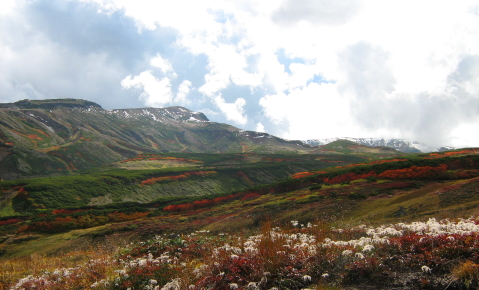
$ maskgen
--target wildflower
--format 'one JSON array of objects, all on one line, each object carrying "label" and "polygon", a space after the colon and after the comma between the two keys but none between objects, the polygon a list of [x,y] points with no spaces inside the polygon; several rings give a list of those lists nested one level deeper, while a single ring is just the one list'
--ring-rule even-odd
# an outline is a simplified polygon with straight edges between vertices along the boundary
[{"label": "wildflower", "polygon": [[255,290],[259,289],[259,288],[255,282],[251,282],[244,288],[250,290]]},{"label": "wildflower", "polygon": [[239,288],[238,284],[234,283],[230,283],[229,286],[230,289],[233,290],[238,289]]},{"label": "wildflower", "polygon": [[324,278],[328,278],[329,276],[329,274],[327,273],[323,273],[322,276]]},{"label": "wildflower", "polygon": [[348,256],[352,254],[354,252],[350,250],[344,250],[342,253],[343,256]]},{"label": "wildflower", "polygon": [[374,247],[373,245],[365,245],[363,248],[362,252],[363,250],[363,252],[370,251],[375,248]]},{"label": "wildflower", "polygon": [[366,257],[361,253],[357,253],[356,252],[355,257],[360,259],[364,259]]},{"label": "wildflower", "polygon": [[426,273],[431,273],[432,269],[427,266],[423,266],[422,265],[421,270]]},{"label": "wildflower", "polygon": [[310,278],[312,277],[308,275],[304,275],[302,278],[303,281],[306,282],[310,282],[312,278]]},{"label": "wildflower", "polygon": [[152,285],[157,285],[158,284],[157,280],[153,279],[150,279],[149,283]]},{"label": "wildflower", "polygon": [[180,279],[176,278],[164,285],[161,289],[162,290],[181,290]]}]

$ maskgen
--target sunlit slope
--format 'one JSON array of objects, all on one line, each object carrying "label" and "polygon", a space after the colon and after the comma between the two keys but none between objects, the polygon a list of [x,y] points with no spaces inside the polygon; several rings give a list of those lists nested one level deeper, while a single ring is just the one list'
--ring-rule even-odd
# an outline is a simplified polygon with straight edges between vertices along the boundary
[{"label": "sunlit slope", "polygon": [[99,205],[122,202],[151,202],[158,198],[174,196],[200,196],[228,194],[233,191],[241,190],[287,178],[292,174],[304,171],[329,167],[333,164],[345,164],[367,160],[367,158],[361,157],[338,155],[297,155],[243,154],[144,154],[112,164],[107,167],[96,168],[85,174],[72,176],[26,179],[11,181],[0,181],[1,193],[0,207],[2,215],[17,213],[25,213],[43,209],[52,209],[93,205]]},{"label": "sunlit slope", "polygon": [[[432,219],[467,217],[479,215],[479,149],[468,149],[460,151],[417,155],[405,158],[358,162],[351,164],[289,174],[289,178],[272,182],[264,182],[265,178],[286,174],[287,168],[278,167],[283,162],[262,167],[244,166],[241,170],[228,168],[191,168],[187,171],[181,167],[165,170],[122,170],[114,172],[101,172],[84,176],[84,183],[74,180],[74,184],[80,186],[100,180],[104,183],[91,187],[92,193],[101,191],[106,184],[115,187],[113,180],[122,178],[130,180],[132,186],[138,188],[134,195],[142,197],[141,190],[158,192],[164,186],[191,186],[191,190],[205,190],[207,182],[226,182],[230,188],[237,186],[238,191],[218,194],[163,196],[149,202],[140,203],[134,202],[95,206],[84,205],[69,207],[52,203],[48,206],[39,202],[48,200],[49,195],[44,191],[38,201],[26,184],[6,187],[7,182],[2,183],[3,201],[10,201],[10,209],[23,205],[23,216],[4,209],[4,216],[0,220],[1,251],[7,256],[31,253],[31,249],[42,250],[36,245],[49,244],[45,251],[56,251],[61,248],[70,248],[92,239],[113,235],[121,239],[149,237],[162,233],[186,234],[196,230],[209,230],[217,233],[249,231],[259,227],[266,221],[285,226],[296,220],[298,224],[321,223],[331,226],[370,225]],[[25,208],[31,197],[36,204]],[[222,161],[212,156],[210,164]],[[276,168],[274,174],[268,175],[268,168]],[[247,156],[250,163],[257,159]],[[59,183],[67,180],[53,179]]]}]

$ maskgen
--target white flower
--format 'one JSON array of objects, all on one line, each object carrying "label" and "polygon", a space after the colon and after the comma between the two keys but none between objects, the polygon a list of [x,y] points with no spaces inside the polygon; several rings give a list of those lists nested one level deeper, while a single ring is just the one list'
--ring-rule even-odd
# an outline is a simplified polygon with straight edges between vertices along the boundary
[{"label": "white flower", "polygon": [[421,270],[426,273],[431,273],[432,269],[427,266],[423,266],[422,265]]},{"label": "white flower", "polygon": [[343,256],[348,256],[352,254],[354,252],[351,250],[344,250],[342,253]]},{"label": "white flower", "polygon": [[373,245],[365,245],[363,248],[362,252],[363,250],[363,252],[370,251],[375,248],[374,247]]},{"label": "white flower", "polygon": [[355,257],[360,259],[364,259],[366,257],[361,253],[357,253],[356,252]]},{"label": "white flower", "polygon": [[139,259],[138,264],[139,266],[143,267],[147,265],[147,259]]},{"label": "white flower", "polygon": [[180,290],[181,288],[181,280],[177,278],[176,278],[164,285],[161,289],[162,290]]},{"label": "white flower", "polygon": [[312,280],[311,276],[307,275],[304,275],[302,278],[302,279],[304,282],[308,282]]},{"label": "white flower", "polygon": [[238,289],[239,288],[238,284],[234,283],[230,283],[232,284],[229,284],[229,288],[232,290]]},{"label": "white flower", "polygon": [[329,274],[327,273],[323,273],[322,276],[324,278],[328,278],[329,276]]}]

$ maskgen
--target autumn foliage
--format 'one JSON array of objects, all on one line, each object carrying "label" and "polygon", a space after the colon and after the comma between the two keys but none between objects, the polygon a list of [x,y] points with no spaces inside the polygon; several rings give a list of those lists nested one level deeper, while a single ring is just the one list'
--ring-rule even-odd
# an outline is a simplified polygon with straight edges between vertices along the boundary
[{"label": "autumn foliage", "polygon": [[363,174],[358,174],[351,172],[344,174],[331,178],[326,178],[324,181],[325,183],[334,184],[345,182],[348,182],[359,179],[364,179],[372,176],[376,178],[376,173],[373,171]]},{"label": "autumn foliage", "polygon": [[238,192],[240,193],[231,194],[227,196],[218,197],[211,199],[205,199],[192,202],[173,205],[166,206],[162,211],[171,212],[182,212],[197,209],[209,207],[224,203],[229,202],[236,200],[241,200],[245,201],[257,198],[261,196],[259,193],[253,192]]},{"label": "autumn foliage", "polygon": [[413,166],[408,168],[391,170],[387,170],[378,175],[379,178],[394,179],[423,179],[436,177],[440,174],[447,171],[447,167],[444,163],[436,167],[426,166]]},{"label": "autumn foliage", "polygon": [[293,179],[297,179],[309,176],[319,174],[323,174],[327,172],[323,171],[320,171],[318,172],[302,172],[294,174],[292,176]]}]

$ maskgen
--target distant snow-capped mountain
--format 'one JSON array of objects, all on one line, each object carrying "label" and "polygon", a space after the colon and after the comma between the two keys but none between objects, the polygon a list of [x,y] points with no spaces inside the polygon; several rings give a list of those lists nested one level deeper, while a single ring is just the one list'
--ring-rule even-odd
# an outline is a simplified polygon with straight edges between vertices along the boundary
[{"label": "distant snow-capped mountain", "polygon": [[451,150],[455,148],[449,147],[434,148],[421,143],[420,142],[403,140],[399,139],[375,138],[362,138],[340,137],[336,137],[334,138],[317,139],[303,140],[303,143],[314,146],[318,146],[325,145],[330,143],[342,139],[351,141],[363,145],[370,146],[374,147],[381,146],[392,148],[406,153],[419,152],[427,152],[440,151]]}]

